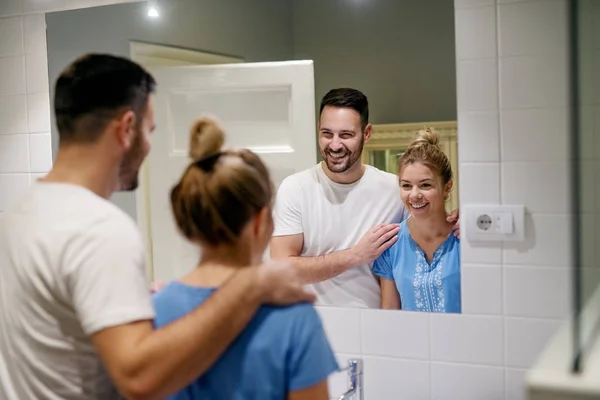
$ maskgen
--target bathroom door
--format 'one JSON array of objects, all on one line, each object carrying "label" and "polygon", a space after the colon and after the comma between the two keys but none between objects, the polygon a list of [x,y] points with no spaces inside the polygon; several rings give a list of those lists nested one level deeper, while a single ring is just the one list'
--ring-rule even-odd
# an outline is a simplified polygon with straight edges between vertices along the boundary
[{"label": "bathroom door", "polygon": [[146,182],[146,216],[151,238],[153,280],[168,281],[187,273],[198,261],[199,250],[185,241],[178,232],[174,223],[169,201],[169,192],[189,163],[188,152],[189,128],[196,118],[203,115],[214,115],[220,120],[227,133],[225,147],[246,147],[257,153],[269,167],[276,187],[288,175],[314,165],[316,161],[316,141],[313,61],[291,61],[285,62],[232,64],[221,65],[150,68],[158,83],[155,103],[157,128],[152,137],[152,150],[148,158],[148,178]]}]

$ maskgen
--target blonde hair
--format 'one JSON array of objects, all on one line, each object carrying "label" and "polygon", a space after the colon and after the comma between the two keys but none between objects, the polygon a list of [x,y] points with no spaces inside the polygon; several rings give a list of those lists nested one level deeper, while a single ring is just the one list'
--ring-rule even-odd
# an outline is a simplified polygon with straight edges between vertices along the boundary
[{"label": "blonde hair", "polygon": [[438,172],[442,179],[444,185],[453,180],[453,175],[451,165],[446,155],[439,146],[439,136],[434,130],[429,127],[425,127],[417,132],[417,137],[409,146],[406,152],[402,155],[398,161],[398,175],[401,171],[406,166],[415,163],[421,163]]},{"label": "blonde hair", "polygon": [[200,118],[191,126],[189,155],[192,160],[180,180],[171,191],[171,206],[178,228],[187,239],[213,245],[236,243],[243,229],[250,220],[265,207],[270,206],[272,202],[274,191],[267,168],[259,157],[248,149],[231,150],[221,151],[225,140],[225,134],[220,125],[210,118]]}]

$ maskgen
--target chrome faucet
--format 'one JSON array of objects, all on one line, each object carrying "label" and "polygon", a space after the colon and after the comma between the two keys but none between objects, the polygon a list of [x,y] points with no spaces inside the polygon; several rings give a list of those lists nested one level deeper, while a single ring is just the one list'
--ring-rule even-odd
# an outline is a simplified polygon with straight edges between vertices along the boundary
[{"label": "chrome faucet", "polygon": [[360,359],[352,359],[348,361],[348,366],[339,371],[348,371],[349,385],[349,389],[342,395],[337,400],[364,400],[363,387],[363,361]]}]

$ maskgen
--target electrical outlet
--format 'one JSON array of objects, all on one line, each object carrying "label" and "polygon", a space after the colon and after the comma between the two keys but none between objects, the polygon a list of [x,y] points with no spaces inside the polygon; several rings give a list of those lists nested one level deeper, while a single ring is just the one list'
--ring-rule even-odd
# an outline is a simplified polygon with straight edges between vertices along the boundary
[{"label": "electrical outlet", "polygon": [[464,218],[462,225],[465,231],[465,236],[468,241],[473,242],[521,241],[525,239],[524,222],[525,207],[522,205],[466,205],[461,208],[461,219]]}]

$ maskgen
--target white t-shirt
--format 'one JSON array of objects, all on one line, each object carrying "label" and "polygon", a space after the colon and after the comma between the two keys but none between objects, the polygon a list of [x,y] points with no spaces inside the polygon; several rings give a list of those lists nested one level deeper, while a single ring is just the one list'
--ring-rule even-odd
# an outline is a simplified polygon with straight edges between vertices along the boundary
[{"label": "white t-shirt", "polygon": [[[275,227],[273,236],[283,236],[303,233],[304,243],[300,256],[317,256],[351,248],[356,245],[365,233],[376,225],[382,223],[399,223],[404,219],[406,212],[401,200],[399,184],[396,176],[367,165],[363,177],[357,182],[350,184],[341,184],[333,182],[323,171],[321,163],[313,167],[285,178],[278,189],[274,212]],[[366,308],[380,308],[381,302],[380,287],[371,271],[373,263],[353,268],[329,280],[308,285],[317,294],[317,305]]]},{"label": "white t-shirt", "polygon": [[114,399],[119,397],[104,370],[89,336],[105,328],[140,320],[153,319],[154,314],[145,273],[145,254],[139,232],[132,219],[110,202],[79,186],[64,184],[37,182],[19,203],[5,212],[0,219],[0,400],[50,399],[75,400]]}]

